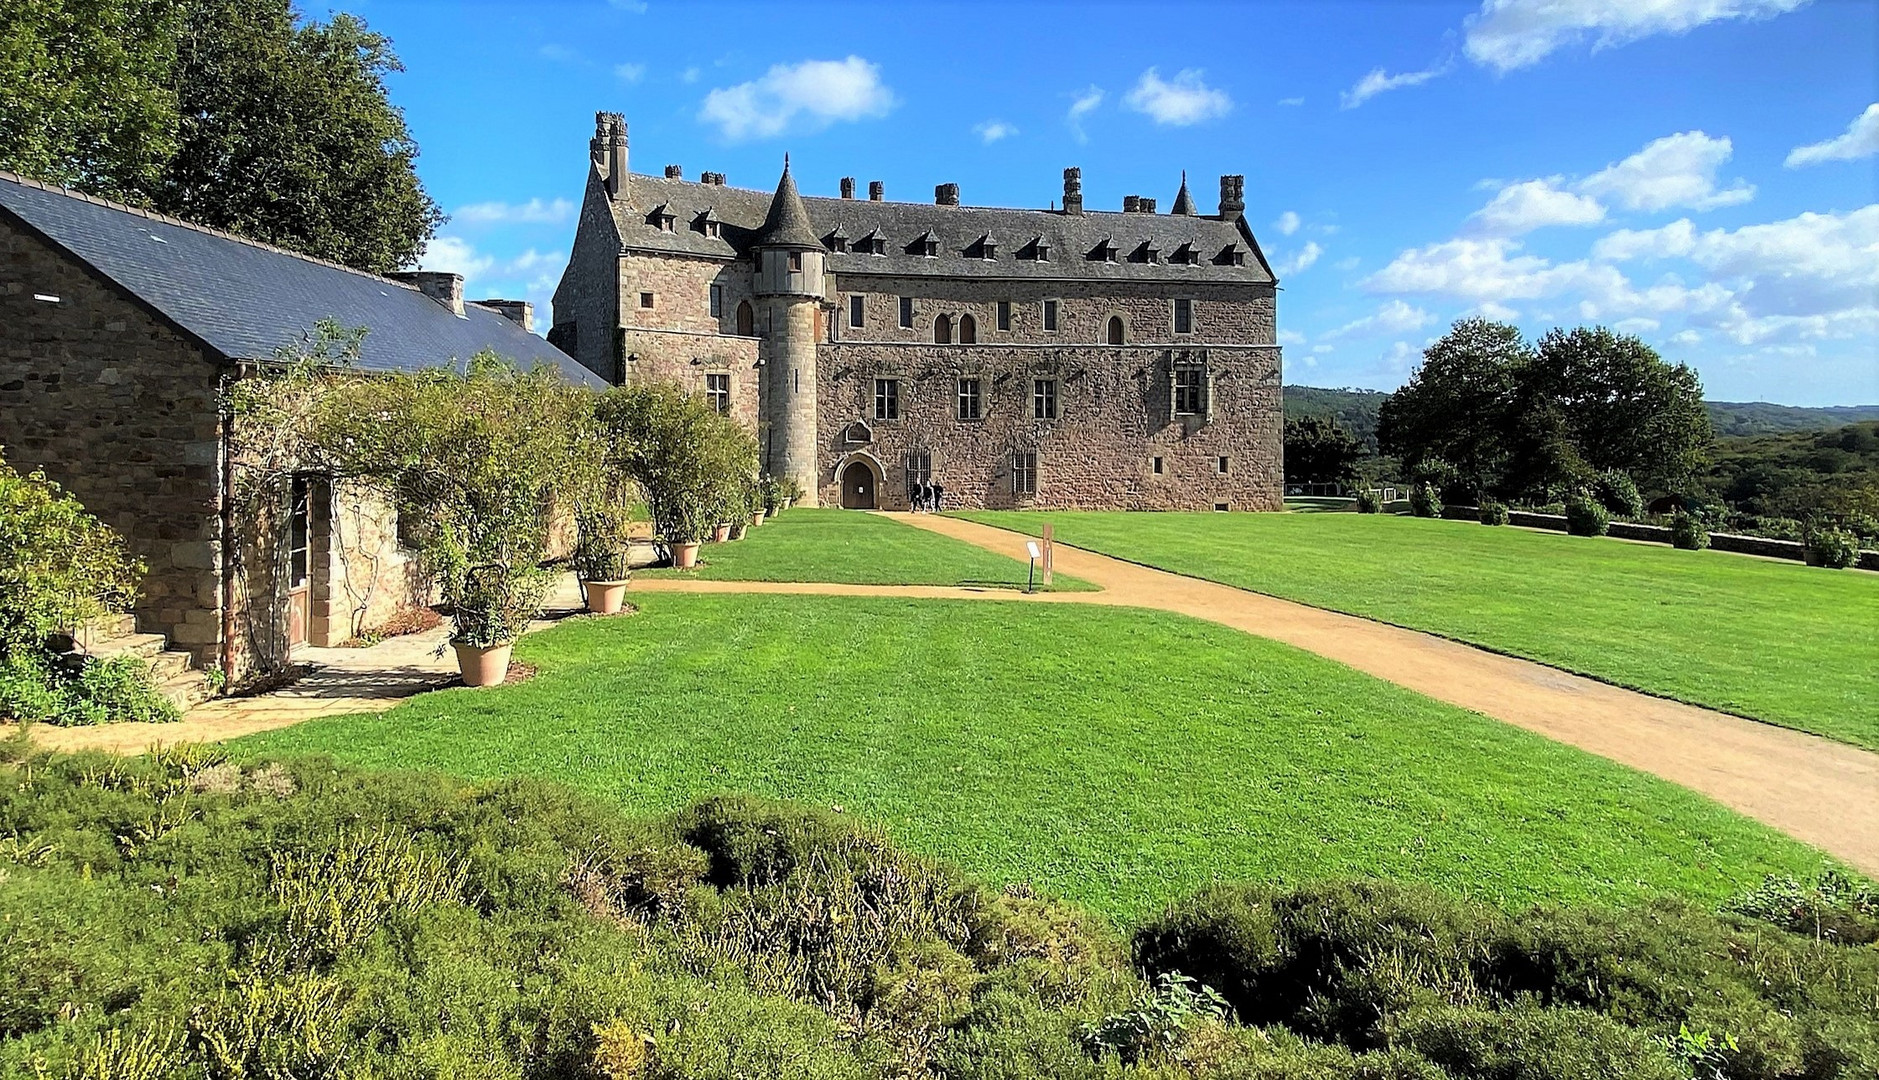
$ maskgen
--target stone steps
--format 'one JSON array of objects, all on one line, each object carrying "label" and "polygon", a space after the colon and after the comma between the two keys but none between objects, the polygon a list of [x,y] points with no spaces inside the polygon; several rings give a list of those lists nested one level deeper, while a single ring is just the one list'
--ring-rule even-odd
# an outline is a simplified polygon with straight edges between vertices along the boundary
[{"label": "stone steps", "polygon": [[159,691],[183,712],[215,696],[218,687],[210,674],[195,668],[192,653],[169,649],[166,635],[136,632],[134,615],[124,614],[95,619],[57,644],[65,646],[60,661],[75,670],[87,663],[121,657],[131,657],[144,661]]}]

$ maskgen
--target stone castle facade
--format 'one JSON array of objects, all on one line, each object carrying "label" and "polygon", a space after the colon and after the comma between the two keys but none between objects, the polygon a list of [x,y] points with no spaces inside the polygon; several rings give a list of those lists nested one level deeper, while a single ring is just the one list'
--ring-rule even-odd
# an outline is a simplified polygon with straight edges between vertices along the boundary
[{"label": "stone castle facade", "polygon": [[838,198],[802,198],[787,163],[773,192],[729,187],[718,173],[689,182],[675,165],[657,177],[629,172],[626,124],[619,114],[601,113],[590,149],[587,185],[570,262],[555,294],[550,341],[614,384],[672,379],[753,427],[769,472],[794,478],[815,502],[904,509],[913,483],[941,483],[948,507],[1277,510],[1282,494],[1281,354],[1275,328],[1276,279],[1245,220],[1242,177],[1223,176],[1217,212],[1199,214],[1184,179],[1169,213],[1158,213],[1153,199],[1130,196],[1119,213],[1084,209],[1078,169],[1066,169],[1061,209],[1023,210],[961,206],[957,184],[939,185],[933,205],[887,201],[878,181],[863,199],[845,178]]}]

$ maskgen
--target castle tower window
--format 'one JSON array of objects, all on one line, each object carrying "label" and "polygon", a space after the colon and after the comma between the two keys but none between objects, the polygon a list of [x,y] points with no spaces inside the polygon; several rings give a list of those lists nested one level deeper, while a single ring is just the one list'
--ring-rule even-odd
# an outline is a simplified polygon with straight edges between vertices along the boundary
[{"label": "castle tower window", "polygon": [[996,305],[996,326],[999,331],[1007,332],[1011,330],[1011,301],[1000,300]]},{"label": "castle tower window", "polygon": [[651,292],[641,292],[639,295],[639,305],[641,309],[653,309],[655,301],[655,294]]},{"label": "castle tower window", "polygon": [[976,378],[964,378],[957,381],[957,418],[962,421],[977,421],[982,419],[982,381]]},{"label": "castle tower window", "polygon": [[1054,332],[1058,331],[1059,301],[1054,299],[1047,299],[1042,302],[1042,321],[1043,329],[1047,332]]},{"label": "castle tower window", "polygon": [[1033,384],[1033,418],[1043,420],[1054,420],[1058,417],[1057,394],[1057,383],[1055,379],[1034,379]]},{"label": "castle tower window", "polygon": [[913,298],[904,296],[899,298],[899,328],[904,329],[912,329],[914,324],[914,303]]},{"label": "castle tower window", "polygon": [[899,419],[899,379],[875,379],[874,384],[874,419],[878,421],[892,421]]},{"label": "castle tower window", "polygon": [[1106,326],[1106,344],[1113,346],[1119,346],[1126,343],[1126,325],[1120,315],[1110,316]]},{"label": "castle tower window", "polygon": [[1038,467],[1038,455],[1036,451],[1013,451],[1013,495],[1024,496],[1033,496],[1037,493]]},{"label": "castle tower window", "polygon": [[790,272],[801,272],[803,268],[803,254],[799,251],[792,251],[788,253],[788,267]]},{"label": "castle tower window", "polygon": [[712,409],[722,415],[728,415],[730,411],[730,377],[728,373],[707,373],[706,378],[706,394],[708,403]]},{"label": "castle tower window", "polygon": [[723,288],[719,285],[710,285],[709,290],[709,313],[711,317],[718,318],[722,317],[723,297]]},{"label": "castle tower window", "polygon": [[1206,371],[1202,365],[1189,363],[1175,365],[1173,372],[1173,410],[1176,415],[1204,415],[1206,411]]},{"label": "castle tower window", "polygon": [[960,317],[958,325],[958,335],[959,343],[969,345],[977,343],[976,334],[976,321],[973,315],[965,314]]},{"label": "castle tower window", "polygon": [[1172,301],[1173,332],[1177,334],[1188,334],[1192,332],[1192,300],[1187,298],[1177,298]]},{"label": "castle tower window", "polygon": [[751,305],[747,300],[739,303],[736,314],[736,334],[746,337],[754,336],[754,313]]},{"label": "castle tower window", "polygon": [[934,342],[940,344],[951,344],[953,340],[952,322],[949,315],[941,314],[935,319],[934,328]]},{"label": "castle tower window", "polygon": [[860,328],[864,326],[865,297],[859,294],[854,294],[849,297],[849,327],[854,328]]}]

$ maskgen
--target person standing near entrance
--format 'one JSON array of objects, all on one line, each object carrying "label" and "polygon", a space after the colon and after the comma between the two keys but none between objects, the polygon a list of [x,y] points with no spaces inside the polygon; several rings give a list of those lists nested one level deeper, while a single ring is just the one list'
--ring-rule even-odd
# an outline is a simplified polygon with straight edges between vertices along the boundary
[{"label": "person standing near entrance", "polygon": [[929,509],[934,512],[938,512],[942,509],[943,487],[936,480],[931,487],[931,497]]}]

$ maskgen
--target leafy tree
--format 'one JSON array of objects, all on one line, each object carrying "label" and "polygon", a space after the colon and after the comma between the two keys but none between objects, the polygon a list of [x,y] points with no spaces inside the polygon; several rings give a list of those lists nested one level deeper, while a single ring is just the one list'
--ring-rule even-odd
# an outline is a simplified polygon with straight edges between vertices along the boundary
[{"label": "leafy tree", "polygon": [[1542,400],[1557,407],[1564,434],[1590,469],[1623,471],[1643,485],[1668,490],[1684,485],[1700,467],[1712,435],[1698,374],[1686,365],[1670,365],[1639,338],[1600,327],[1581,327],[1568,330],[1553,329],[1541,339],[1534,361],[1523,374],[1527,402]]},{"label": "leafy tree", "polygon": [[1510,416],[1521,371],[1533,360],[1533,352],[1516,327],[1476,318],[1458,321],[1445,336],[1425,350],[1423,363],[1412,375],[1408,383],[1380,407],[1378,441],[1384,452],[1398,454],[1409,471],[1428,458],[1440,458],[1455,467],[1459,484],[1471,491],[1497,486],[1506,471],[1509,455]]},{"label": "leafy tree", "polygon": [[1355,463],[1362,454],[1362,446],[1352,434],[1336,421],[1316,416],[1287,420],[1284,427],[1284,469],[1286,483],[1316,484],[1341,483],[1353,477]]},{"label": "leafy tree", "polygon": [[718,522],[732,520],[746,503],[749,484],[758,471],[757,443],[743,427],[710,407],[701,396],[684,394],[675,384],[662,382],[610,390],[600,401],[597,412],[606,465],[639,485],[659,539],[668,544],[697,542]]}]

